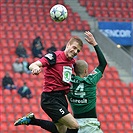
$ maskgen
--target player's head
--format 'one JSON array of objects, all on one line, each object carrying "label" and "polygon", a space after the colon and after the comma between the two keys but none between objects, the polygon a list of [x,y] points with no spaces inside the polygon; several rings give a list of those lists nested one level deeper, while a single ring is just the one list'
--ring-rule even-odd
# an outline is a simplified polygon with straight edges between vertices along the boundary
[{"label": "player's head", "polygon": [[77,76],[84,77],[88,75],[88,65],[86,61],[82,60],[77,60],[74,66],[74,70]]},{"label": "player's head", "polygon": [[68,59],[71,59],[79,53],[83,46],[83,44],[82,40],[78,37],[74,36],[76,37],[72,37],[68,42],[66,46],[66,47],[65,51],[64,51]]}]

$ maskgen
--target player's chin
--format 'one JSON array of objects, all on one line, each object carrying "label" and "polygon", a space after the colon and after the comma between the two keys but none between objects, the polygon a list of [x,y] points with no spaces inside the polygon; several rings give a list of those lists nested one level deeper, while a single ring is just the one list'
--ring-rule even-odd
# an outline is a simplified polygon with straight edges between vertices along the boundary
[{"label": "player's chin", "polygon": [[72,55],[68,57],[70,58],[68,59],[73,59],[75,57]]}]

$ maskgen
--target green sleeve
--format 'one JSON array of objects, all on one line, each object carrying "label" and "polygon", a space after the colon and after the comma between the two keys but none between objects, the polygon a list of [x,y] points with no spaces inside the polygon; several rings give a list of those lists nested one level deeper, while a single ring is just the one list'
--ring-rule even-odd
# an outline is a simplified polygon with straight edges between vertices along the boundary
[{"label": "green sleeve", "polygon": [[99,63],[98,67],[97,68],[103,73],[105,68],[107,64],[106,60],[101,50],[97,44],[96,46],[94,46],[95,51],[96,51]]}]

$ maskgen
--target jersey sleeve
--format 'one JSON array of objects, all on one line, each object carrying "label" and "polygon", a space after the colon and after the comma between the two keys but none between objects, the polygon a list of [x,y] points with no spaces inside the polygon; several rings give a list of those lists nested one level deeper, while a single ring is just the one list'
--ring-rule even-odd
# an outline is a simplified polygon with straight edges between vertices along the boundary
[{"label": "jersey sleeve", "polygon": [[40,59],[38,60],[42,63],[42,67],[44,67],[48,65],[49,65],[48,60],[44,57],[43,57]]},{"label": "jersey sleeve", "polygon": [[49,53],[45,55],[43,55],[45,56],[38,60],[41,62],[43,66],[44,67],[48,65],[52,66],[52,65],[56,64],[56,54],[54,53]]},{"label": "jersey sleeve", "polygon": [[96,68],[87,76],[86,81],[86,82],[90,82],[95,85],[96,85],[98,81],[102,78],[102,72],[97,68]]},{"label": "jersey sleeve", "polygon": [[53,51],[52,53],[49,53],[44,56],[47,60],[50,66],[51,65],[55,65],[56,63],[56,55]]}]

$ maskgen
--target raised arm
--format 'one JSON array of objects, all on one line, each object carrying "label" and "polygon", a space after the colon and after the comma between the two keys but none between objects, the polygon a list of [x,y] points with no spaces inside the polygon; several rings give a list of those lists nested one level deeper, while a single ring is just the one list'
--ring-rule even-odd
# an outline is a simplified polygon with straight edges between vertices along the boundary
[{"label": "raised arm", "polygon": [[85,33],[86,37],[85,38],[86,41],[93,46],[97,54],[98,59],[99,63],[98,67],[97,68],[103,73],[105,68],[107,64],[106,60],[103,54],[98,45],[98,44],[92,34],[88,31],[86,32]]}]

